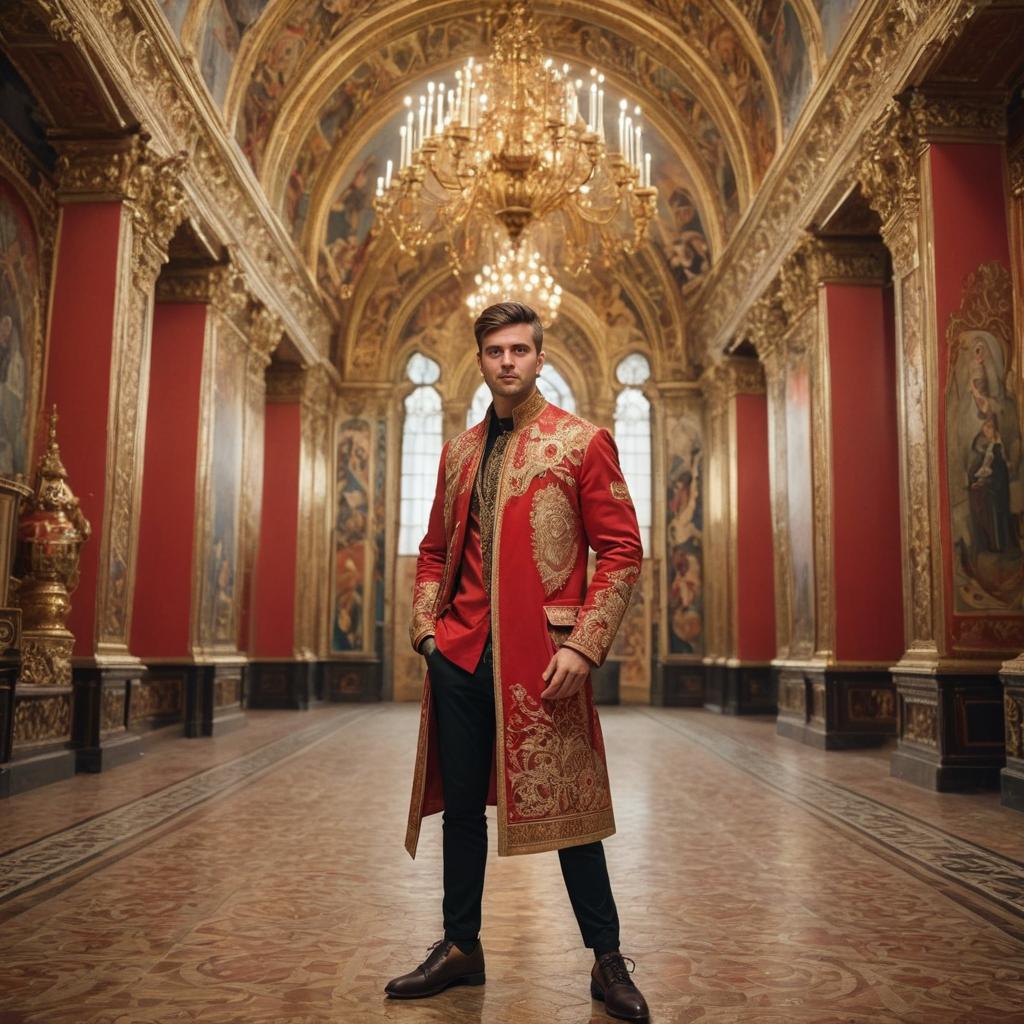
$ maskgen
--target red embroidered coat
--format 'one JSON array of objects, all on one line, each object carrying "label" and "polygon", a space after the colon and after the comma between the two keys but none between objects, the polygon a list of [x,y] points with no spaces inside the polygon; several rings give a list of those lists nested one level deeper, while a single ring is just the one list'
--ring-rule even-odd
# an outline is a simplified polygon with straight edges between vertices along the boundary
[{"label": "red embroidered coat", "polygon": [[[503,454],[494,508],[491,553],[491,619],[496,717],[496,763],[489,802],[497,804],[499,855],[551,850],[599,840],[615,832],[603,743],[589,679],[578,694],[565,700],[541,700],[544,670],[558,645],[570,645],[598,666],[604,661],[640,573],[642,550],[636,517],[610,434],[550,404],[536,393],[514,411],[514,429]],[[442,451],[436,495],[418,559],[410,635],[416,649],[449,609],[465,543],[472,492],[487,435],[487,419],[448,442]],[[429,677],[425,680],[406,847],[414,857],[422,817],[444,809]],[[588,547],[596,550],[596,572],[587,587]]]}]

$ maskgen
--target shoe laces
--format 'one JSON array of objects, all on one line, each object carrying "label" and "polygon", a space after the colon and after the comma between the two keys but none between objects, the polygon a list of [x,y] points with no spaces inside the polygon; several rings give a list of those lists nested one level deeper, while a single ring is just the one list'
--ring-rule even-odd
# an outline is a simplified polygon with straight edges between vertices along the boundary
[{"label": "shoe laces", "polygon": [[423,962],[419,966],[420,969],[425,968],[433,955],[438,948],[443,946],[450,941],[443,938],[436,941],[430,946],[427,949],[427,955]]},{"label": "shoe laces", "polygon": [[618,953],[610,953],[600,957],[599,964],[604,972],[609,984],[617,984],[634,985],[630,976],[635,970],[636,966],[635,961]]}]

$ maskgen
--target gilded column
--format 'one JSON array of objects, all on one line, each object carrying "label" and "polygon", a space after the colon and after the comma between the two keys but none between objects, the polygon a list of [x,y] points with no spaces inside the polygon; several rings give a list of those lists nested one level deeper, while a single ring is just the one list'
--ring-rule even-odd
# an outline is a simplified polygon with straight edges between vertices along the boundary
[{"label": "gilded column", "polygon": [[828,749],[878,744],[895,731],[895,704],[889,668],[902,651],[898,485],[894,374],[886,254],[878,243],[807,238],[786,260],[780,274],[780,296],[790,327],[786,337],[789,357],[786,403],[787,441],[797,446],[786,461],[791,551],[804,550],[803,565],[794,558],[790,581],[795,607],[813,608],[813,627],[802,637],[800,657],[785,668],[786,681],[799,672],[806,701],[802,716],[794,706],[779,713],[779,732]]},{"label": "gilded column", "polygon": [[707,615],[708,650],[706,708],[726,713],[773,713],[776,707],[771,661],[775,653],[774,578],[766,389],[763,367],[756,359],[728,357],[707,370],[702,380],[707,407],[708,444],[706,533],[708,610]]},{"label": "gilded column", "polygon": [[140,670],[139,660],[128,651],[135,575],[155,281],[171,237],[184,215],[184,153],[165,158],[154,153],[143,133],[112,139],[60,139],[57,177],[62,211],[49,352],[46,403],[60,407],[67,432],[62,444],[69,473],[81,489],[83,510],[99,530],[94,549],[83,554],[82,582],[69,625],[76,638],[76,691],[73,742],[78,751],[78,770],[96,770],[121,756],[134,756],[126,729],[128,683]]},{"label": "gilded column", "polygon": [[[1001,100],[966,93],[934,95],[915,90],[904,101],[894,101],[866,135],[859,174],[863,191],[882,219],[882,236],[892,255],[895,297],[903,557],[905,651],[895,670],[899,740],[892,773],[927,787],[945,790],[997,785],[1003,756],[1003,700],[998,675],[1001,662],[1024,644],[1021,588],[1005,593],[1006,565],[1020,561],[1020,420],[1017,382],[1008,367],[1015,363],[1005,195],[1005,110]],[[1001,499],[976,472],[972,453],[988,444],[991,437],[1010,480],[1009,497]],[[979,503],[987,502],[1012,526],[1005,538],[988,536],[978,521]],[[964,232],[963,209],[971,208],[970,231]]]},{"label": "gilded column", "polygon": [[658,624],[658,647],[651,691],[652,704],[699,706],[704,702],[705,676],[704,657],[707,650],[704,529],[706,494],[706,430],[703,398],[697,382],[659,381],[653,385],[654,436],[661,439],[653,459],[654,483],[653,536],[663,540],[663,550],[652,553],[652,568],[659,565]]}]

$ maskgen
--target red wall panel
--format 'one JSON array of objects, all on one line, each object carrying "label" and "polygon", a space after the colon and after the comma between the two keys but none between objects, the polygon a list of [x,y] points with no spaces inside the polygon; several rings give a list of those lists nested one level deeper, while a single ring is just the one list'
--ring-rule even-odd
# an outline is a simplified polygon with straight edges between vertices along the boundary
[{"label": "red wall panel", "polygon": [[251,658],[292,658],[294,654],[294,603],[295,599],[301,439],[301,420],[299,403],[267,403],[265,427],[265,453],[261,536],[254,568]]},{"label": "red wall panel", "polygon": [[897,401],[895,370],[895,323],[890,291],[879,288],[831,284],[826,286],[828,349],[831,381],[833,528],[836,615],[835,656],[842,660],[899,660],[904,648],[902,597]]},{"label": "red wall panel", "polygon": [[774,573],[769,467],[767,400],[765,395],[738,395],[736,401],[737,467],[737,654],[740,659],[752,661],[769,661],[775,656]]},{"label": "red wall panel", "polygon": [[204,343],[208,311],[206,305],[158,303],[155,309],[138,559],[131,642],[131,652],[143,658],[183,658],[189,655],[197,468]]},{"label": "red wall panel", "polygon": [[93,653],[97,579],[105,497],[107,425],[110,394],[111,357],[118,268],[121,207],[117,202],[68,205],[62,209],[54,285],[43,410],[57,404],[59,416],[58,439],[71,486],[93,528],[92,538],[81,549],[79,587],[73,596],[68,625],[75,636],[74,654],[81,656]]},{"label": "red wall panel", "polygon": [[948,469],[944,452],[946,432],[946,390],[949,358],[946,331],[950,316],[960,307],[965,278],[984,262],[999,261],[1009,268],[1010,263],[1003,147],[999,144],[933,144],[929,150],[936,307],[938,334],[939,423],[938,434],[943,455],[939,460],[940,521],[943,553],[942,576],[945,594],[947,644],[952,644],[954,621],[952,610],[953,602],[952,545],[949,514]]}]

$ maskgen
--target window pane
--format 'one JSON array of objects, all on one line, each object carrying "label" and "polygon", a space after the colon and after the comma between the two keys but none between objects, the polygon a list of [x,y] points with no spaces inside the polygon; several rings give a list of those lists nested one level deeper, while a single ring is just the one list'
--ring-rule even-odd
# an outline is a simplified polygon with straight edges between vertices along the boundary
[{"label": "window pane", "polygon": [[437,476],[438,466],[442,445],[442,409],[440,396],[434,387],[424,385],[417,388],[406,398],[402,445],[400,519],[398,555],[417,554],[419,545],[427,529]]},{"label": "window pane", "polygon": [[620,463],[635,506],[645,557],[649,552],[650,540],[652,500],[651,496],[652,480],[650,408],[647,397],[637,388],[625,388],[617,398],[615,418],[615,436],[620,456]]}]

